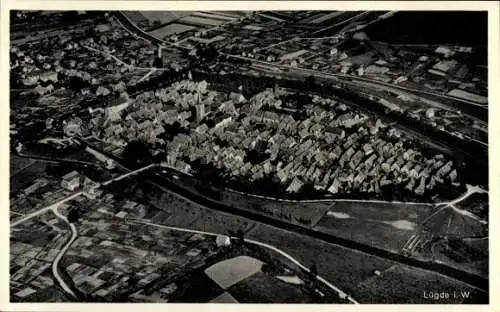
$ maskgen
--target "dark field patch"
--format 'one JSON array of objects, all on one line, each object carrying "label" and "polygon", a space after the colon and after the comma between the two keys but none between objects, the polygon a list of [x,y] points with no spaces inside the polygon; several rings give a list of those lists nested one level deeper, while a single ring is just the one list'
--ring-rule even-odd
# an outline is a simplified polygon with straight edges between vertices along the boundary
[{"label": "dark field patch", "polygon": [[173,302],[194,303],[207,302],[211,300],[224,293],[224,290],[221,288],[201,270],[197,270],[189,274],[189,276],[184,276],[181,282],[177,283],[178,289],[171,297],[171,301]]},{"label": "dark field patch", "polygon": [[308,303],[315,302],[315,298],[309,294],[307,294],[299,285],[292,285],[279,280],[262,272],[258,272],[229,288],[229,293],[241,303]]}]

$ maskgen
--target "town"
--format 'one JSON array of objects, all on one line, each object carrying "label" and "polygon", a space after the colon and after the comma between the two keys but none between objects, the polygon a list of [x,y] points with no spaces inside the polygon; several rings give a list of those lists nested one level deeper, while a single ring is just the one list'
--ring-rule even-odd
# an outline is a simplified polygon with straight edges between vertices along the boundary
[{"label": "town", "polygon": [[[488,111],[487,20],[485,12],[363,11],[10,11],[10,301],[21,302],[364,303],[428,303],[421,290],[439,287],[446,293],[459,288],[470,292],[469,298],[442,298],[445,303],[487,303],[489,294]],[[418,31],[407,24],[426,19]],[[470,20],[470,32],[465,31],[462,19]]]},{"label": "town", "polygon": [[[125,147],[129,141],[141,141],[147,146],[154,146],[152,153],[166,153],[164,162],[190,174],[195,163],[213,164],[227,174],[229,180],[253,181],[270,177],[279,182],[287,193],[298,193],[307,182],[317,190],[325,190],[330,193],[381,193],[381,188],[387,185],[399,186],[413,194],[422,196],[426,192],[433,193],[436,184],[444,184],[445,180],[456,187],[460,187],[453,161],[440,154],[427,158],[417,149],[412,149],[410,141],[402,132],[332,99],[315,96],[302,108],[305,113],[297,121],[291,116],[299,109],[292,109],[285,98],[293,96],[279,89],[262,91],[247,101],[242,94],[232,93],[228,96],[209,89],[207,83],[186,80],[173,84],[171,88],[140,94],[133,103],[109,107],[103,112],[99,111],[89,124],[90,131],[113,146]],[[175,124],[179,124],[178,133],[166,132]],[[285,194],[273,194],[278,197]]]}]

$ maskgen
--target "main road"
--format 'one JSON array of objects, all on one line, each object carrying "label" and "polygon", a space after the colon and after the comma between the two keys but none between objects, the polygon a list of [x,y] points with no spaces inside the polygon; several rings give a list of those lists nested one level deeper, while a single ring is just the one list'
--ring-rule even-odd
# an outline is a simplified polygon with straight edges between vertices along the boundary
[{"label": "main road", "polygon": [[24,214],[22,218],[11,223],[10,226],[12,228],[17,226],[31,219],[41,215],[49,211],[54,211],[61,205],[83,194],[83,192],[76,192],[62,199],[57,202],[37,210],[31,213],[25,215]]},{"label": "main road", "polygon": [[77,296],[66,282],[59,272],[59,264],[61,260],[64,256],[67,251],[78,237],[78,232],[76,227],[74,223],[70,223],[66,217],[61,214],[56,208],[52,209],[52,210],[57,217],[61,220],[68,225],[71,231],[71,235],[64,247],[59,251],[54,260],[52,264],[52,271],[55,278],[62,289],[70,296],[75,300]]}]

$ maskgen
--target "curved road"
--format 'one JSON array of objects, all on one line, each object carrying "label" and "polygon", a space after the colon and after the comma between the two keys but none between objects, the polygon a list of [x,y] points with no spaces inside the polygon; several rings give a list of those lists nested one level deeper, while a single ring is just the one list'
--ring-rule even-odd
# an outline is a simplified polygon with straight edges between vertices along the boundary
[{"label": "curved road", "polygon": [[62,199],[55,203],[40,209],[34,212],[25,215],[21,218],[11,223],[10,226],[12,228],[28,220],[45,213],[46,212],[50,210],[55,212],[53,213],[57,213],[55,211],[60,205],[77,197],[83,194],[83,192],[77,192]]},{"label": "curved road", "polygon": [[[145,221],[138,219],[129,219],[128,221],[133,223],[151,226],[172,230],[185,232],[205,235],[212,236],[217,236],[222,234],[214,233],[182,228],[163,225],[153,223]],[[285,252],[281,250],[274,246],[264,243],[249,239],[244,238],[244,241],[247,243],[260,246],[274,251],[278,253],[283,256],[308,273],[310,273],[309,269],[303,265],[297,260]],[[358,302],[337,287],[333,285],[326,280],[322,277],[317,274],[316,279],[323,283],[328,287],[338,293],[338,294],[341,299],[345,299],[354,304],[359,304]]]},{"label": "curved road", "polygon": [[66,283],[59,273],[59,263],[67,251],[76,239],[78,235],[78,232],[76,226],[68,221],[66,217],[59,213],[56,206],[56,208],[52,209],[55,215],[69,226],[71,230],[71,237],[65,245],[59,252],[55,258],[52,264],[52,271],[54,276],[58,282],[61,288],[69,295],[73,298],[77,298],[77,296]]},{"label": "curved road", "polygon": [[75,225],[71,223],[58,211],[58,207],[62,204],[79,196],[83,194],[83,192],[77,192],[53,204],[29,214],[18,220],[10,224],[11,228],[16,226],[28,220],[45,213],[48,211],[52,211],[56,216],[70,227],[71,231],[71,236],[63,248],[59,251],[52,264],[52,268],[53,274],[58,283],[61,287],[67,294],[73,298],[78,298],[75,294],[60,275],[59,272],[59,263],[62,258],[66,252],[70,247],[77,237],[77,230]]}]

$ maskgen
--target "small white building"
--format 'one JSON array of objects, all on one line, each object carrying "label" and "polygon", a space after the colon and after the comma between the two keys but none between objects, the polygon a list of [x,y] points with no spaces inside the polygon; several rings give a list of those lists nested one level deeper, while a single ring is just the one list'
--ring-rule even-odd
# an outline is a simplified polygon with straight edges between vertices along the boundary
[{"label": "small white building", "polygon": [[61,184],[62,187],[68,190],[73,191],[80,186],[80,176],[78,172],[77,171],[73,171],[63,176]]},{"label": "small white building", "polygon": [[216,239],[216,243],[218,247],[228,246],[231,245],[231,242],[229,237],[225,235],[217,235]]},{"label": "small white building", "polygon": [[446,58],[453,56],[456,53],[448,47],[444,46],[439,46],[435,51],[436,54],[440,54],[442,55]]}]

